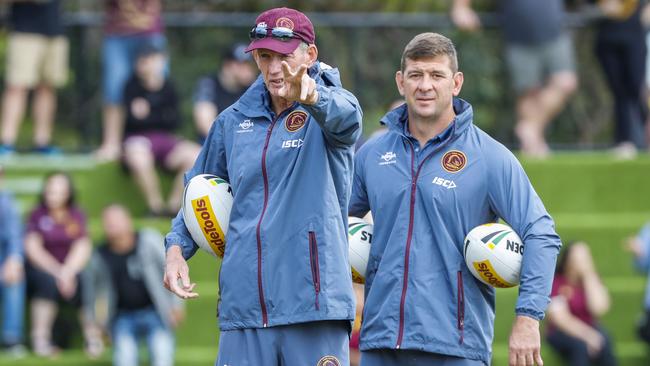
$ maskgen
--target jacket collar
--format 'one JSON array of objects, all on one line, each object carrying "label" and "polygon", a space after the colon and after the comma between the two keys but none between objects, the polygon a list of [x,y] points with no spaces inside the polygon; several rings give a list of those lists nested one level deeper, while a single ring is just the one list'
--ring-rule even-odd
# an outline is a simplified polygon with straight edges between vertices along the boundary
[{"label": "jacket collar", "polygon": [[[471,105],[463,99],[454,97],[453,101],[453,105],[456,115],[450,126],[451,128],[451,134],[450,139],[453,139],[460,135],[473,124],[473,110]],[[388,112],[380,121],[380,123],[387,126],[389,130],[407,138],[411,135],[406,133],[407,131],[406,125],[408,118],[408,112],[406,104],[404,104]],[[449,128],[442,133],[447,134]]]}]

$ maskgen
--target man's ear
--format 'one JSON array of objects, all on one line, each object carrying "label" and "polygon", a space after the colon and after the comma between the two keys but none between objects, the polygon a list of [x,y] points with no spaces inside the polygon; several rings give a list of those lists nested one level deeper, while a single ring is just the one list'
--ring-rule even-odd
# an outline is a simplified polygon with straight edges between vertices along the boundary
[{"label": "man's ear", "polygon": [[315,44],[310,44],[308,47],[307,51],[308,57],[308,62],[310,66],[314,64],[318,58],[318,50]]},{"label": "man's ear", "polygon": [[454,96],[458,96],[460,93],[464,81],[464,77],[463,73],[459,71],[454,74],[453,79],[454,83],[453,94]]},{"label": "man's ear", "polygon": [[404,96],[404,90],[403,83],[404,81],[402,71],[398,70],[395,75],[395,79],[398,90],[400,95],[403,96]]}]

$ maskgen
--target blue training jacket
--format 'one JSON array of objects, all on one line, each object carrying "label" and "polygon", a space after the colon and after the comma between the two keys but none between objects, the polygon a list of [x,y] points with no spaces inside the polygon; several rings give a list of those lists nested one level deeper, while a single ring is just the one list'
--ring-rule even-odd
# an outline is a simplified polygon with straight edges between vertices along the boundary
[{"label": "blue training jacket", "polygon": [[[348,256],[347,231],[347,210],[352,182],[354,145],[361,133],[362,112],[356,97],[341,87],[338,70],[317,62],[308,72],[316,80],[319,99],[315,105],[309,106],[296,103],[276,117],[272,110],[270,97],[260,76],[237,102],[221,113],[213,125],[194,166],[185,176],[186,181],[201,173],[215,174],[227,180],[232,187],[234,198],[220,275],[219,325],[222,330],[263,327],[322,320],[354,319],[355,305]],[[166,237],[166,247],[177,244],[181,246],[184,257],[191,258],[198,246],[192,241],[180,213],[172,222],[172,230]]]},{"label": "blue training jacket", "polygon": [[406,127],[407,109],[404,105],[388,113],[381,122],[389,128],[388,132],[366,143],[359,151],[355,159],[355,175],[349,214],[361,217],[371,210],[374,218],[374,234],[366,276],[365,300],[360,346],[361,350],[384,348],[418,350],[480,360],[490,364],[493,333],[495,298],[494,289],[483,284],[472,276],[463,259],[463,242],[467,233],[478,225],[503,219],[521,236],[525,247],[516,313],[541,320],[548,304],[556,258],[561,244],[552,220],[515,157],[503,146],[474,125],[472,107],[466,102],[457,98],[453,101],[456,117],[447,129],[422,147],[408,132]]}]

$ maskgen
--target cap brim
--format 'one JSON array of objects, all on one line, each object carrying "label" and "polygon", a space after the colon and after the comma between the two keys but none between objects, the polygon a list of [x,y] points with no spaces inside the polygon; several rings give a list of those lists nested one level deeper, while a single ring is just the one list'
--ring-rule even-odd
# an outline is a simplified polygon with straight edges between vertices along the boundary
[{"label": "cap brim", "polygon": [[293,52],[300,44],[301,40],[297,38],[292,39],[288,41],[280,41],[271,37],[267,37],[262,39],[252,41],[246,49],[245,52],[249,52],[255,49],[268,49],[275,52],[283,54],[289,54]]}]

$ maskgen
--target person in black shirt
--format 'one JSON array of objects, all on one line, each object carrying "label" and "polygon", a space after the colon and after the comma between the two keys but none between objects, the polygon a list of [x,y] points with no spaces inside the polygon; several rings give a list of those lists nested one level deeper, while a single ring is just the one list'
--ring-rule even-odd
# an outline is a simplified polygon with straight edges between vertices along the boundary
[{"label": "person in black shirt", "polygon": [[199,134],[200,142],[204,140],[213,122],[219,113],[227,108],[241,97],[254,80],[257,74],[250,55],[245,52],[246,45],[242,44],[235,44],[233,47],[225,51],[222,56],[222,65],[217,75],[203,77],[197,82],[194,95],[194,105],[193,109],[195,124]]},{"label": "person in black shirt", "polygon": [[15,153],[15,145],[26,108],[29,90],[34,89],[33,108],[34,130],[33,143],[35,152],[46,154],[56,154],[59,150],[51,145],[52,127],[56,112],[57,96],[56,89],[63,86],[67,80],[68,62],[68,41],[64,34],[60,0],[43,0],[39,1],[16,1],[11,4],[9,16],[10,32],[8,37],[5,82],[6,86],[2,98],[0,155]]},{"label": "person in black shirt", "polygon": [[630,159],[635,157],[638,150],[646,147],[646,143],[644,127],[646,116],[646,109],[644,98],[644,85],[646,70],[646,60],[647,48],[645,40],[646,31],[641,19],[643,9],[648,3],[644,0],[595,0],[603,14],[602,18],[598,20],[596,28],[595,53],[603,69],[607,83],[614,98],[614,117],[615,123],[614,134],[615,146],[612,151],[618,159]]},{"label": "person in black shirt", "polygon": [[107,241],[98,248],[89,267],[89,287],[85,292],[85,301],[92,304],[101,299],[105,299],[108,310],[108,319],[101,321],[92,310],[88,317],[98,323],[107,323],[111,330],[113,349],[113,366],[138,366],[138,340],[146,340],[151,365],[162,366],[173,364],[174,352],[174,340],[173,329],[182,321],[184,314],[181,301],[165,290],[160,280],[163,274],[164,262],[164,249],[160,244],[164,238],[160,233],[152,229],[134,230],[130,213],[122,205],[113,204],[103,210],[102,221]]},{"label": "person in black shirt", "polygon": [[[200,150],[199,144],[181,139],[174,134],[181,122],[178,107],[178,98],[173,84],[165,75],[166,56],[161,49],[152,46],[148,46],[142,49],[136,62],[135,74],[127,83],[124,94],[124,107],[126,112],[125,137],[123,148],[123,159],[126,165],[134,175],[137,184],[144,195],[148,207],[152,215],[163,215],[169,212],[177,212],[180,207],[183,185],[183,173],[191,168]],[[158,178],[155,168],[156,163],[169,171],[178,173],[167,204],[163,200]]]}]

